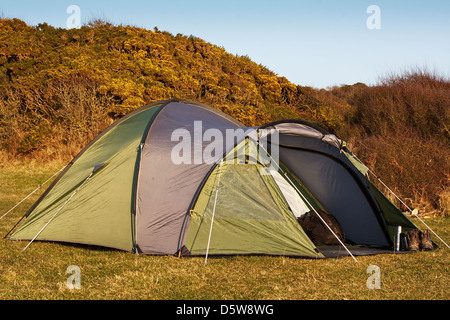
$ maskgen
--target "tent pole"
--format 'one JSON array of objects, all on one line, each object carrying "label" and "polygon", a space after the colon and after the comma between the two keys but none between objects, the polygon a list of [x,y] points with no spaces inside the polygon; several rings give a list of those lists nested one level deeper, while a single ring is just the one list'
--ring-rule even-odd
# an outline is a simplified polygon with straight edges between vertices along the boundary
[{"label": "tent pole", "polygon": [[[339,242],[349,254],[353,259],[356,262],[358,262],[356,258],[354,256],[350,251],[334,232],[320,215],[314,207],[309,202],[306,198],[292,181],[284,170],[279,166],[277,162],[275,162],[279,170],[283,173],[286,178],[295,189],[297,192],[307,204],[317,215],[320,219],[331,232]],[[268,156],[273,159],[265,148],[260,144],[259,144],[261,148],[265,151]]]},{"label": "tent pole", "polygon": [[[391,194],[395,196],[396,199],[406,207],[409,212],[417,218],[442,242],[446,247],[450,249],[449,245],[434,232],[418,215],[418,211],[417,209],[413,210],[408,206],[407,206],[405,202],[390,189],[373,171],[368,168],[367,168],[370,173],[388,190]],[[352,154],[353,157],[362,164],[364,163],[354,155]]]},{"label": "tent pole", "polygon": [[43,183],[41,184],[33,191],[8,211],[0,217],[0,221],[3,218],[12,211],[24,201],[27,199],[44,185],[58,174],[68,166],[66,165],[48,179]]},{"label": "tent pole", "polygon": [[62,206],[49,220],[42,228],[27,245],[22,251],[22,252],[26,250],[31,244],[41,233],[47,226],[62,210],[74,196],[79,190],[91,177],[94,173],[94,171],[90,173],[90,174],[84,181],[74,192],[66,201]]},{"label": "tent pole", "polygon": [[206,253],[205,258],[205,266],[207,263],[208,256],[212,230],[215,213],[216,206],[219,188],[219,184],[220,180],[222,166],[223,162],[223,158],[222,157],[220,164],[218,176],[218,181],[217,181],[215,198],[213,208],[211,223],[208,240]]},{"label": "tent pole", "polygon": [[325,221],[320,215],[314,207],[315,206],[312,206],[306,198],[298,189],[293,183],[284,171],[282,170],[285,176],[290,182],[301,196],[305,202],[309,205],[320,219],[326,226],[339,242],[350,255],[356,263],[357,262],[358,262],[356,258],[354,256],[341,240],[329,226]]}]

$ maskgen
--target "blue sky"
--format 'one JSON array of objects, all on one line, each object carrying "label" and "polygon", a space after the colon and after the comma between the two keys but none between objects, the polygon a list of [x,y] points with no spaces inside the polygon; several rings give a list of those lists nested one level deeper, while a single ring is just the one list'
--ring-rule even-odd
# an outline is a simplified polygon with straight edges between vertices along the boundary
[{"label": "blue sky", "polygon": [[[81,22],[85,23],[94,18],[101,18],[117,24],[130,25],[151,29],[156,27],[174,34],[194,35],[224,48],[230,53],[249,56],[252,60],[287,78],[295,84],[324,88],[331,86],[361,82],[373,84],[389,73],[416,68],[425,68],[450,78],[450,0],[409,1],[363,0],[338,1],[334,0],[270,0],[173,0],[169,1],[139,0],[121,1],[87,0],[44,0],[40,1],[20,0],[0,0],[0,14],[8,18],[18,17],[31,25],[45,22],[56,27],[66,28],[66,21],[69,16],[66,12],[68,5],[77,5],[81,11]],[[377,5],[380,9],[380,29],[368,29],[366,22],[372,14],[366,12],[369,5]]]}]

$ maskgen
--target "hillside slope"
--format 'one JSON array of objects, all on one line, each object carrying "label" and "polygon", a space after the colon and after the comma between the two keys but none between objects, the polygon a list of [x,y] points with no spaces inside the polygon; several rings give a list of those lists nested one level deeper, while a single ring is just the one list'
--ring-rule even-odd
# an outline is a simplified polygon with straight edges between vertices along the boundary
[{"label": "hillside slope", "polygon": [[0,23],[0,90],[3,114],[9,119],[7,112],[15,112],[16,123],[2,123],[9,130],[3,133],[2,147],[15,154],[25,154],[61,143],[80,146],[93,137],[110,122],[134,109],[153,101],[176,97],[205,102],[232,115],[247,125],[263,124],[280,114],[290,116],[296,114],[295,103],[299,96],[299,88],[284,78],[253,62],[247,57],[238,57],[227,53],[224,49],[207,43],[193,36],[172,35],[166,32],[152,31],[132,27],[114,26],[97,21],[77,30],[56,29],[45,24],[32,27],[17,19],[12,20],[2,19]]},{"label": "hillside slope", "polygon": [[257,125],[284,118],[300,118],[317,123],[348,141],[352,150],[413,206],[424,205],[448,212],[450,170],[448,158],[450,153],[450,84],[448,80],[419,70],[387,78],[378,85],[370,87],[360,84],[321,90],[294,84],[247,57],[232,55],[223,48],[208,43],[197,37],[125,26],[115,26],[99,20],[93,21],[79,29],[58,29],[45,24],[30,26],[18,19],[0,19],[0,152],[5,160],[37,158],[47,160],[56,159],[68,161],[89,141],[115,120],[137,108],[154,101],[171,98],[183,98],[205,103],[223,111],[250,126]]}]

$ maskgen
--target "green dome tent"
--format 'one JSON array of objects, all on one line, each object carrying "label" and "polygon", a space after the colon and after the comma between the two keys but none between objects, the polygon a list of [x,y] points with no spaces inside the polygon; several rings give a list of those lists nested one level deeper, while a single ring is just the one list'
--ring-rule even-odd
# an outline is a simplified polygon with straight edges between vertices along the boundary
[{"label": "green dome tent", "polygon": [[[405,230],[417,228],[368,179],[361,164],[355,160],[339,138],[314,125],[298,120],[277,121],[258,128],[246,128],[236,120],[213,108],[190,101],[174,99],[147,105],[118,120],[87,145],[68,165],[25,215],[26,219],[9,238],[13,240],[54,241],[103,246],[142,254],[187,256],[192,255],[209,255],[263,254],[323,258],[326,250],[315,246],[296,219],[312,211],[327,211],[337,219],[346,235],[346,243],[388,249],[393,247],[396,228],[401,225]],[[260,146],[263,140],[267,142],[264,148]]]}]

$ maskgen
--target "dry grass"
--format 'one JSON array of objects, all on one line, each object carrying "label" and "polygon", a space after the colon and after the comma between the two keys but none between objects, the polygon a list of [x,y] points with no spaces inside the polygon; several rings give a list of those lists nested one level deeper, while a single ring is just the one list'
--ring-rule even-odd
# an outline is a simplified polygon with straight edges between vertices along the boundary
[{"label": "dry grass", "polygon": [[439,203],[441,210],[445,216],[450,216],[450,189],[448,188],[447,187],[439,196]]},{"label": "dry grass", "polygon": [[[205,266],[203,258],[178,258],[170,256],[144,256],[118,251],[91,247],[38,242],[34,243],[23,253],[26,242],[0,240],[0,300],[38,299],[127,300],[143,299],[168,300],[268,300],[340,299],[358,300],[375,299],[390,300],[394,299],[445,300],[450,297],[449,283],[450,279],[450,251],[443,247],[436,251],[397,255],[393,254],[361,257],[355,263],[351,258],[312,260],[281,257],[244,257],[210,258]],[[44,167],[31,164],[29,166],[0,168],[0,213],[6,211],[57,170],[60,166]],[[0,221],[0,235],[5,234],[37,198],[37,193],[10,214]],[[441,216],[425,220],[443,239],[450,239],[449,218]],[[69,289],[65,283],[70,275],[65,272],[70,265],[78,265],[81,271],[81,290]],[[366,283],[369,276],[366,269],[371,265],[378,265],[381,271],[381,289],[368,289]]]}]

